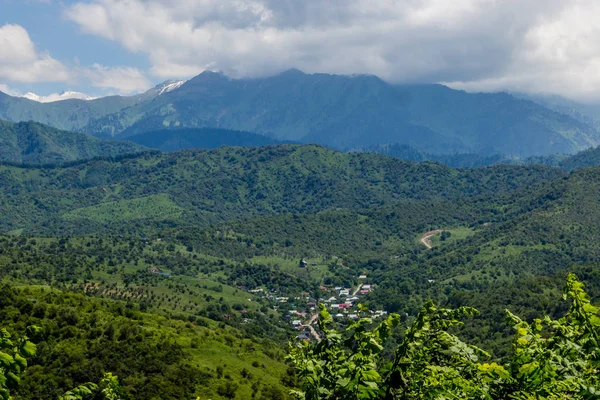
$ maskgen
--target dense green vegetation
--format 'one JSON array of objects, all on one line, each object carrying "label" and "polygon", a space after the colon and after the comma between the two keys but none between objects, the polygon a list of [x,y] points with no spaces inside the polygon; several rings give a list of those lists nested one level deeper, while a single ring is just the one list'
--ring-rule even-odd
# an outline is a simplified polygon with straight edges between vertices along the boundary
[{"label": "dense green vegetation", "polygon": [[[285,145],[254,148],[224,148],[163,154],[155,152],[45,166],[1,165],[0,278],[5,285],[0,292],[0,325],[16,338],[24,337],[28,326],[41,326],[41,336],[28,335],[39,348],[21,379],[16,398],[54,398],[86,382],[99,383],[106,372],[117,374],[127,398],[252,398],[281,399],[297,384],[283,358],[287,341],[298,334],[289,321],[304,312],[307,320],[315,313],[310,304],[338,295],[333,287],[349,288],[353,294],[364,282],[374,287],[359,300],[371,309],[400,314],[380,352],[381,361],[393,359],[395,344],[403,343],[403,330],[417,322],[423,305],[430,299],[444,308],[476,307],[482,313],[450,331],[457,339],[480,347],[489,354],[488,365],[516,365],[511,325],[506,323],[506,307],[529,323],[546,315],[556,320],[568,310],[568,304],[558,301],[568,272],[575,272],[585,283],[594,302],[600,295],[600,192],[600,167],[565,172],[555,167],[502,165],[472,169],[456,169],[430,162],[414,163],[374,154],[347,154],[312,145]],[[320,331],[362,327],[335,315],[335,325],[321,326]],[[432,232],[429,249],[420,239]],[[489,394],[501,387],[488,385]]]},{"label": "dense green vegetation", "polygon": [[578,169],[590,167],[599,166],[600,164],[600,147],[594,147],[582,151],[574,155],[567,158],[560,163],[560,167],[568,171],[572,171]]},{"label": "dense green vegetation", "polygon": [[109,157],[130,153],[139,153],[147,148],[128,141],[105,141],[83,134],[63,131],[33,122],[27,122],[13,123],[0,120],[0,161],[16,163],[35,164],[52,164],[104,156]]},{"label": "dense green vegetation", "polygon": [[[248,398],[254,393],[265,399],[283,398],[284,389],[281,380],[285,375],[287,368],[282,362],[284,354],[279,347],[261,343],[255,338],[251,340],[237,330],[201,320],[181,321],[141,312],[137,303],[93,299],[80,294],[70,294],[46,287],[31,286],[19,289],[3,286],[0,292],[0,325],[20,338],[27,326],[34,325],[40,327],[30,339],[38,345],[35,357],[29,359],[27,369],[21,376],[20,383],[14,395],[18,399],[55,399],[69,389],[88,382],[100,382],[105,371],[112,371],[120,377],[125,399],[194,398],[201,395],[216,398],[232,398],[220,393],[232,393],[240,398]],[[281,397],[273,397],[270,393],[278,393]]]},{"label": "dense green vegetation", "polygon": [[562,154],[555,154],[547,156],[533,156],[525,158],[509,157],[501,155],[484,156],[477,154],[433,154],[420,151],[413,147],[408,145],[392,144],[380,145],[370,146],[354,149],[352,151],[381,154],[398,158],[404,160],[421,162],[426,161],[438,162],[456,168],[473,168],[504,164],[507,165],[543,165],[554,166],[569,172],[578,169],[591,167],[600,165],[600,148],[596,147],[591,147],[572,155]]},{"label": "dense green vegetation", "polygon": [[[128,232],[182,224],[207,226],[220,221],[255,216],[291,213],[314,213],[333,208],[365,209],[392,203],[405,199],[445,199],[449,200],[502,198],[522,187],[561,176],[561,171],[542,167],[495,167],[479,170],[456,170],[437,164],[417,164],[369,154],[346,154],[315,146],[286,145],[274,147],[248,148],[224,148],[211,151],[187,151],[165,154],[147,153],[141,156],[115,160],[95,160],[64,168],[22,168],[0,165],[0,178],[4,200],[0,205],[0,212],[7,217],[0,220],[0,228],[9,231],[24,228],[25,232],[60,233],[90,233],[105,229]],[[168,193],[161,201],[169,201],[170,206],[184,209],[181,214],[171,212],[154,214],[156,218],[129,219],[127,224],[117,221],[107,224],[86,217],[90,211],[109,212],[116,209],[135,218],[139,204],[130,200]],[[101,208],[87,208],[104,204]]]},{"label": "dense green vegetation", "polygon": [[[385,145],[377,145],[354,149],[354,151],[380,154],[399,158],[404,160],[421,162],[424,161],[431,161],[441,163],[456,168],[475,168],[502,164],[513,165],[534,165],[541,164],[551,166],[557,166],[569,170],[576,169],[574,168],[569,169],[566,164],[570,163],[570,159],[579,156],[579,154],[572,156],[564,154],[555,154],[547,156],[533,156],[525,158],[509,157],[500,154],[492,155],[484,155],[473,153],[447,154],[436,154],[420,151],[410,145],[394,144],[387,144]],[[586,166],[599,165],[600,163],[594,163]]]}]

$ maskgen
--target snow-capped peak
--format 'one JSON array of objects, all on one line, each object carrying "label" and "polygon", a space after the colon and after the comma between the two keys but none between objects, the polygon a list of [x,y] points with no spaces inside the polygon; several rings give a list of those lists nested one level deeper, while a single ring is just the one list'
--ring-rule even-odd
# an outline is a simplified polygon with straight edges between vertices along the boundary
[{"label": "snow-capped peak", "polygon": [[22,97],[38,102],[45,103],[66,100],[71,99],[88,100],[92,100],[96,98],[87,95],[83,93],[72,91],[64,91],[60,93],[53,93],[46,96],[42,96],[31,92],[25,93]]},{"label": "snow-capped peak", "polygon": [[163,94],[164,93],[170,92],[178,88],[184,84],[187,81],[184,80],[180,81],[174,81],[176,82],[170,81],[165,83],[160,89],[158,94],[159,96]]}]

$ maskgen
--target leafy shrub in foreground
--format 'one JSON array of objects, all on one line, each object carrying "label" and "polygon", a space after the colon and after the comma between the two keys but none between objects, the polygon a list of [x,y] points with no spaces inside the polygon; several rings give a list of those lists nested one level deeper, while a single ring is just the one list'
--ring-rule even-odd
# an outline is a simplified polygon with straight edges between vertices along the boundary
[{"label": "leafy shrub in foreground", "polygon": [[438,308],[430,301],[425,304],[413,323],[406,331],[391,361],[382,357],[383,344],[399,321],[399,315],[392,315],[372,329],[373,321],[365,317],[352,323],[342,332],[332,328],[333,320],[329,313],[321,306],[319,326],[323,333],[323,340],[316,345],[303,343],[291,347],[289,358],[294,364],[302,381],[301,390],[293,393],[298,399],[313,400],[358,399],[578,399],[591,399],[600,397],[600,308],[591,305],[582,283],[571,273],[567,279],[564,298],[573,302],[565,317],[555,320],[548,317],[528,323],[507,311],[507,318],[516,330],[513,355],[505,365],[494,363],[481,363],[478,359],[490,357],[483,350],[465,343],[448,331],[452,328],[461,325],[461,317],[477,315],[476,309],[465,307],[450,309]]}]

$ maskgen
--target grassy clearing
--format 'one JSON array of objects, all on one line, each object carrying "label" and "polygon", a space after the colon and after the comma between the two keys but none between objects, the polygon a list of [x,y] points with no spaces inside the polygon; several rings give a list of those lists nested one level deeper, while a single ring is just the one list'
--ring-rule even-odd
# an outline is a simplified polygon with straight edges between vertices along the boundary
[{"label": "grassy clearing", "polygon": [[[444,229],[442,230],[451,234],[443,242],[441,239],[443,233],[439,233],[435,235],[430,239],[433,247],[438,246],[445,243],[451,243],[462,240],[475,234],[475,230],[471,228],[465,227],[456,227],[458,228]],[[422,235],[418,237],[419,244],[422,237]]]},{"label": "grassy clearing", "polygon": [[322,257],[308,258],[304,258],[307,262],[308,266],[305,268],[300,267],[301,257],[297,257],[287,258],[275,256],[256,256],[250,259],[251,263],[275,266],[275,267],[279,266],[281,270],[296,275],[303,274],[301,275],[307,274],[310,278],[320,282],[329,274],[328,265],[335,260],[333,259],[325,259]]},{"label": "grassy clearing", "polygon": [[159,194],[130,200],[124,200],[102,203],[94,206],[81,208],[68,212],[62,215],[63,219],[71,221],[82,220],[90,220],[105,224],[117,221],[122,222],[138,219],[167,220],[180,218],[184,210],[172,202],[168,194]]}]

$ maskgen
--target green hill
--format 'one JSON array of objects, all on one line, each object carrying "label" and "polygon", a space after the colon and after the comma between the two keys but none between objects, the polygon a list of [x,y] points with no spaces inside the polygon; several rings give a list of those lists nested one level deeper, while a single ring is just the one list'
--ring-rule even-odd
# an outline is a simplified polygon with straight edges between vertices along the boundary
[{"label": "green hill", "polygon": [[490,199],[508,195],[519,188],[560,176],[561,172],[552,168],[499,166],[486,169],[458,170],[432,163],[417,164],[371,154],[346,154],[315,146],[284,145],[271,147],[245,148],[222,148],[211,151],[191,150],[165,154],[148,154],[116,160],[94,160],[67,167],[47,169],[0,166],[5,201],[0,204],[1,212],[8,217],[0,221],[0,227],[5,230],[23,229],[56,234],[60,232],[94,232],[100,229],[124,229],[133,232],[141,227],[162,227],[185,224],[205,226],[221,221],[256,216],[289,213],[314,213],[334,208],[363,209],[389,204],[406,199],[443,199],[459,201],[470,198]]},{"label": "green hill", "polygon": [[44,286],[30,286],[19,289],[2,284],[0,292],[0,326],[15,334],[22,334],[25,326],[36,325],[42,329],[34,339],[38,350],[35,358],[29,361],[28,369],[21,377],[19,388],[14,394],[14,399],[41,400],[54,400],[68,389],[90,381],[99,382],[104,371],[111,371],[120,377],[125,399],[165,399],[206,397],[217,399],[231,398],[231,394],[240,398],[250,398],[257,395],[264,399],[278,398],[285,399],[288,390],[282,382],[294,382],[283,359],[284,353],[279,344],[254,337],[249,338],[240,330],[222,325],[203,317],[182,320],[140,311],[139,302],[91,298],[87,295],[64,292]]},{"label": "green hill", "polygon": [[131,142],[123,141],[107,141],[98,139],[85,134],[63,131],[34,122],[25,122],[15,123],[0,121],[0,161],[16,163],[44,164],[59,163],[102,156],[116,156],[122,154],[141,152],[147,148]]},{"label": "green hill", "polygon": [[561,161],[560,167],[568,171],[572,171],[578,169],[599,166],[600,164],[600,147],[595,147],[584,150]]},{"label": "green hill", "polygon": [[352,151],[357,152],[375,153],[398,158],[404,160],[420,162],[427,161],[438,162],[456,168],[474,168],[504,164],[505,165],[545,165],[559,167],[569,170],[576,168],[567,168],[568,159],[576,159],[589,151],[587,149],[572,156],[565,154],[554,154],[546,156],[533,156],[525,158],[513,157],[509,157],[499,154],[487,156],[474,153],[436,154],[418,150],[412,146],[399,144],[387,144],[370,146],[353,149]]}]

